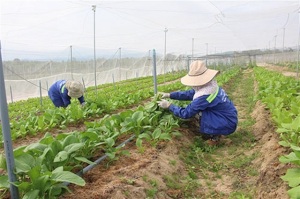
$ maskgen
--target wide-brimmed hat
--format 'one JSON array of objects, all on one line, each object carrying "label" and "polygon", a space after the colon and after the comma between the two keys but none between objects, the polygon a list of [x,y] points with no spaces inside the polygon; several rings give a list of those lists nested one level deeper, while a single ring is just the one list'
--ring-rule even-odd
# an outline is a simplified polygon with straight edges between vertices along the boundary
[{"label": "wide-brimmed hat", "polygon": [[66,83],[66,87],[68,91],[68,95],[73,98],[78,98],[82,96],[83,96],[84,90],[83,86],[80,82],[76,81],[67,81]]},{"label": "wide-brimmed hat", "polygon": [[201,61],[195,61],[191,63],[189,73],[183,77],[181,79],[181,83],[188,86],[200,86],[204,85],[212,80],[219,72],[220,71],[209,69],[207,68],[205,62]]}]

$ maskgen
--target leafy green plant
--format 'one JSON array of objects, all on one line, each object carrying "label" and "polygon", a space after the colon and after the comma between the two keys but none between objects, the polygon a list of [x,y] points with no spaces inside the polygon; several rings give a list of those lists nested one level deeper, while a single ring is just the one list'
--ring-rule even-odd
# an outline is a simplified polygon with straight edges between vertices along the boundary
[{"label": "leafy green plant", "polygon": [[291,189],[287,192],[291,198],[300,198],[300,179],[300,168],[299,170],[300,162],[300,129],[299,125],[300,121],[300,115],[299,98],[298,94],[300,87],[296,80],[292,78],[286,77],[278,73],[269,71],[259,68],[255,68],[256,76],[259,81],[259,96],[271,111],[272,118],[276,123],[278,127],[277,132],[280,133],[280,138],[282,139],[279,143],[285,147],[289,147],[292,151],[290,154],[281,156],[279,160],[284,163],[291,163],[297,166],[299,168],[288,169],[286,174],[280,178],[288,182]]}]

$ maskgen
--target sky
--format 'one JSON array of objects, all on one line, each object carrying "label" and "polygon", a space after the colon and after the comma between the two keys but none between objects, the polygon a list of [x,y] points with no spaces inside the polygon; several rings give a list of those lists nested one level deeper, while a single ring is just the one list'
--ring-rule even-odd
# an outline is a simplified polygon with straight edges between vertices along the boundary
[{"label": "sky", "polygon": [[248,1],[242,0],[234,1],[190,0],[178,1],[174,0],[162,1],[153,0],[149,1],[129,1],[105,0],[99,1],[76,0],[0,0],[0,35],[2,60],[25,59],[34,60],[69,59],[71,55],[78,59],[93,59],[95,46],[97,57],[131,56],[130,52],[139,52],[145,56],[154,50],[161,55],[172,53],[177,55],[182,54],[199,56],[230,51],[239,51],[257,49],[280,49],[297,46],[299,42],[299,0],[287,1],[256,0]]}]

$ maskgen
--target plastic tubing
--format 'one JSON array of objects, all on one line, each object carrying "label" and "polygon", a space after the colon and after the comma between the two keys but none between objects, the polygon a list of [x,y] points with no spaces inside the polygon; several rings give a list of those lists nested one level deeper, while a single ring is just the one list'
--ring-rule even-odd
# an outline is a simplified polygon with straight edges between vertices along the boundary
[{"label": "plastic tubing", "polygon": [[[87,166],[77,173],[77,175],[81,176],[96,166],[103,160],[108,156],[105,154],[95,161],[94,160],[94,164],[91,164]],[[117,148],[119,148],[130,141],[136,136],[134,135],[131,136],[131,137],[126,140],[116,147]],[[63,185],[65,186],[67,186],[71,183],[69,182],[64,182]]]}]

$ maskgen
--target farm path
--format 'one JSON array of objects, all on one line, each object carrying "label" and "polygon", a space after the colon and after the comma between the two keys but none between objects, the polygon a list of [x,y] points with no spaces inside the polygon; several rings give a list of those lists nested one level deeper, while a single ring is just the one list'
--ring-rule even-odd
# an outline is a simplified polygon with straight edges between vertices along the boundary
[{"label": "farm path", "polygon": [[[117,161],[110,162],[106,160],[84,175],[86,185],[82,187],[71,185],[72,193],[67,193],[59,198],[64,199],[128,199],[155,198],[159,199],[178,198],[240,198],[283,199],[287,198],[287,185],[279,178],[287,170],[286,165],[281,164],[278,160],[279,156],[287,152],[278,143],[278,136],[271,122],[269,113],[259,101],[252,106],[248,96],[254,96],[256,88],[252,70],[244,70],[240,76],[235,78],[224,87],[235,104],[239,113],[239,124],[236,132],[223,140],[221,145],[216,148],[198,147],[202,142],[196,132],[193,121],[189,121],[178,129],[183,135],[168,142],[160,142],[156,147],[146,144],[143,151],[137,149],[135,143],[131,142],[123,148],[130,152],[130,156],[120,156]],[[192,164],[187,161],[194,160]]]},{"label": "farm path", "polygon": [[297,78],[299,75],[299,73],[297,77],[297,72],[290,71],[292,70],[292,69],[285,66],[281,66],[275,65],[264,63],[257,63],[258,66],[266,68],[266,69],[279,72],[286,76],[293,77]]}]

